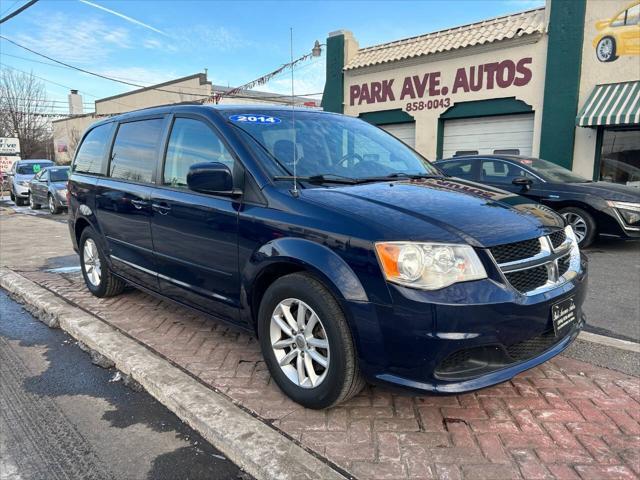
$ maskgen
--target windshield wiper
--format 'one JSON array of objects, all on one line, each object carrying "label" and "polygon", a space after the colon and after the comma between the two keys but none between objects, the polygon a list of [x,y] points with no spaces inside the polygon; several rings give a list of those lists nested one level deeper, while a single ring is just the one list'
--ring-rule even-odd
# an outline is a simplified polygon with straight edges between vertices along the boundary
[{"label": "windshield wiper", "polygon": [[292,180],[307,182],[314,184],[334,183],[335,184],[355,184],[359,183],[359,179],[332,174],[318,174],[320,175],[304,176],[297,176],[295,177],[291,175],[281,176],[274,176],[273,179],[276,180],[287,180],[294,181]]},{"label": "windshield wiper", "polygon": [[385,181],[397,179],[421,179],[440,178],[444,178],[444,175],[438,174],[410,174],[402,172],[397,172],[384,176],[380,176],[364,177],[356,179],[357,183],[361,183],[381,181]]}]

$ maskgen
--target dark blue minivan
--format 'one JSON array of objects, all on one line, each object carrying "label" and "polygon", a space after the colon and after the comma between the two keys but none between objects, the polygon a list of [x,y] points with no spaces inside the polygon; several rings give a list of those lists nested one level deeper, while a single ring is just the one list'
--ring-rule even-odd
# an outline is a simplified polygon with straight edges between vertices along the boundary
[{"label": "dark blue minivan", "polygon": [[177,105],[138,111],[100,121],[86,132],[76,154],[68,186],[70,232],[88,289],[98,297],[117,295],[128,284],[255,332],[272,376],[286,394],[308,408],[325,408],[355,396],[366,381],[407,388],[422,393],[452,393],[468,391],[502,382],[555,356],[569,345],[585,324],[582,308],[586,293],[587,269],[571,227],[551,209],[512,193],[445,175],[410,148],[387,133],[356,118],[310,110],[279,107]]}]

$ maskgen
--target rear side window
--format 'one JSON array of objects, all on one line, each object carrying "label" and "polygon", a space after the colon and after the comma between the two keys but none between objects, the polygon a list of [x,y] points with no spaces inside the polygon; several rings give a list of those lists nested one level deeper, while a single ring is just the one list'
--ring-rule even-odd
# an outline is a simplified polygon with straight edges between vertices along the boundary
[{"label": "rear side window", "polygon": [[104,124],[93,129],[85,136],[84,140],[78,150],[73,167],[73,171],[79,173],[100,174],[104,175],[106,169],[104,164],[105,158],[105,152],[112,132],[113,124]]},{"label": "rear side window", "polygon": [[156,166],[157,152],[162,133],[164,119],[151,119],[120,124],[114,143],[111,156],[110,171],[110,177],[137,182],[151,183]]}]

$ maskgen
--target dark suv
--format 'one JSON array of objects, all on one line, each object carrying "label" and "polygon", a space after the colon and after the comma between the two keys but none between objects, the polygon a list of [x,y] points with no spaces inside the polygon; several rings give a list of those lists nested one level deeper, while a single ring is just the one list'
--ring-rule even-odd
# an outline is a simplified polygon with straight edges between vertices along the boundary
[{"label": "dark suv", "polygon": [[463,392],[499,383],[558,354],[571,343],[585,323],[581,308],[586,294],[587,272],[572,229],[553,211],[516,194],[448,177],[394,137],[358,119],[319,111],[271,107],[213,107],[184,105],[131,112],[91,126],[77,151],[69,183],[69,226],[88,289],[99,297],[120,294],[126,283],[256,332],[272,377],[289,396],[306,407],[324,408],[356,395],[366,381],[389,384],[432,393]]}]

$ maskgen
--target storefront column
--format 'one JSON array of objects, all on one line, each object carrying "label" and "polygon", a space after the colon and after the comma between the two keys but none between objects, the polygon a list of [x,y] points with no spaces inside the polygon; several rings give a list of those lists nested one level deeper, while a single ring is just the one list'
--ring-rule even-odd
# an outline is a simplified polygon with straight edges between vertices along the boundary
[{"label": "storefront column", "polygon": [[584,25],[586,2],[582,0],[574,1],[554,0],[550,2],[550,11],[544,96],[540,142],[540,157],[570,169],[572,168],[575,127],[574,120],[578,107]]}]

